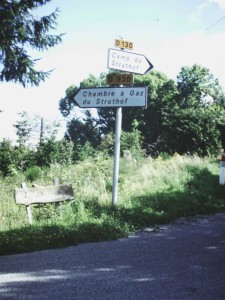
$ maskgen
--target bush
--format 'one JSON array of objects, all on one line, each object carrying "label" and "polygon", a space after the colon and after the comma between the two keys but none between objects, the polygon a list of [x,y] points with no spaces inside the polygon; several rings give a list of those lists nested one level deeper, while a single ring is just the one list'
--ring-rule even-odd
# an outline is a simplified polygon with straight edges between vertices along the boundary
[{"label": "bush", "polygon": [[12,168],[13,170],[17,162],[15,160],[14,152],[14,148],[11,141],[6,139],[2,139],[4,140],[0,143],[0,171],[3,176],[5,176],[10,175],[11,171]]},{"label": "bush", "polygon": [[50,166],[50,165],[55,163],[64,164],[70,163],[72,162],[73,150],[73,143],[64,139],[60,141],[56,141],[53,137],[52,139],[46,140],[40,143],[40,144],[37,149],[36,156],[37,165],[40,166]]},{"label": "bush", "polygon": [[97,150],[93,148],[93,147],[90,142],[86,142],[84,145],[78,144],[80,145],[77,145],[75,150],[74,153],[74,158],[75,162],[77,160],[82,161],[90,157],[95,157],[97,153]]},{"label": "bush", "polygon": [[132,129],[134,130],[130,132],[124,132],[123,130],[121,137],[121,151],[123,152],[129,150],[130,153],[133,158],[136,158],[144,155],[144,151],[142,148],[142,139],[140,131],[136,129]]},{"label": "bush", "polygon": [[[121,145],[121,154],[128,150],[133,158],[134,155],[135,157],[143,154],[144,152],[142,148],[142,139],[140,131],[136,129],[134,129],[130,132],[122,131],[120,143]],[[114,145],[115,139],[113,134],[109,133],[102,138],[102,141],[100,147],[99,147],[101,151],[105,152],[109,155],[113,155],[114,151]]]},{"label": "bush", "polygon": [[29,182],[34,182],[36,180],[40,177],[42,172],[41,171],[40,167],[36,166],[31,166],[33,167],[28,168],[25,173],[26,180],[31,181]]}]

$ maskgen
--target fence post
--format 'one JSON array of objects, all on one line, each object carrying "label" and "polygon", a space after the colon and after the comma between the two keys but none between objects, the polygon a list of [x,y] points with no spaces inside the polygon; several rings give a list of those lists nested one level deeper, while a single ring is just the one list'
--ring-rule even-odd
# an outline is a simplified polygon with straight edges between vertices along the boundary
[{"label": "fence post", "polygon": [[[53,180],[53,185],[55,186],[59,185],[59,179],[56,177],[54,177]],[[58,202],[55,203],[55,208],[58,208],[60,205],[60,203]]]},{"label": "fence post", "polygon": [[59,180],[56,176],[54,179],[53,177],[53,182],[54,186],[60,185],[59,184]]},{"label": "fence post", "polygon": [[[32,225],[32,214],[30,205],[26,205],[26,209],[28,218],[30,224]],[[22,189],[26,189],[27,187],[26,183],[21,183],[21,187]]]}]

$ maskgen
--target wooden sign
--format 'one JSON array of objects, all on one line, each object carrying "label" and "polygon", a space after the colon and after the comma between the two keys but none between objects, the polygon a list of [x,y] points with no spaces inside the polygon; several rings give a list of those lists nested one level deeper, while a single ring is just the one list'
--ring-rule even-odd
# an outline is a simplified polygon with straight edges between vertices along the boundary
[{"label": "wooden sign", "polygon": [[134,79],[133,78],[133,74],[108,74],[106,78],[107,84],[110,85],[128,85],[133,84]]},{"label": "wooden sign", "polygon": [[72,185],[58,185],[56,186],[37,187],[27,188],[15,189],[15,196],[16,204],[22,204],[28,206],[31,204],[39,204],[55,202],[59,202],[71,199],[73,199],[74,194],[73,193]]}]

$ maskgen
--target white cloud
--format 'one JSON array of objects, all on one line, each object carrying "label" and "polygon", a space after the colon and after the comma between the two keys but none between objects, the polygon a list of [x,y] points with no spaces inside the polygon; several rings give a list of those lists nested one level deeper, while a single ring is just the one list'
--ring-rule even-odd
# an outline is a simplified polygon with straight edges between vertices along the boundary
[{"label": "white cloud", "polygon": [[224,57],[225,49],[225,32],[218,33],[213,35],[207,35],[203,32],[196,32],[184,35],[176,39],[168,40],[161,45],[161,47],[157,53],[154,58],[155,64],[155,68],[161,70],[173,78],[179,73],[181,67],[186,66],[191,66],[194,64],[199,64],[203,66],[208,68],[215,77],[218,78],[220,83],[223,87],[225,92],[225,75],[224,71],[225,67],[225,55]]},{"label": "white cloud", "polygon": [[209,0],[205,2],[204,2],[197,6],[196,10],[194,11],[190,17],[193,22],[199,22],[201,20],[202,14],[204,10],[209,4],[210,0]]},{"label": "white cloud", "polygon": [[225,12],[225,0],[210,0],[208,1],[210,5],[210,3],[212,3],[218,5],[219,8]]},{"label": "white cloud", "polygon": [[225,12],[225,0],[206,0],[197,6],[195,11],[190,15],[190,21],[196,24],[201,24],[204,16],[207,12],[207,10],[210,10],[212,17],[214,14],[213,5],[222,11],[221,12],[221,13]]}]

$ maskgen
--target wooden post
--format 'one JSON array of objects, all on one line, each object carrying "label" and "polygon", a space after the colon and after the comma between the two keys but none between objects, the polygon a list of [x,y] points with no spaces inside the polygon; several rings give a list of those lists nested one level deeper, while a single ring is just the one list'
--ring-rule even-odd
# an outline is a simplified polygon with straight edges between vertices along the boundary
[{"label": "wooden post", "polygon": [[[53,180],[53,185],[55,186],[59,185],[59,179],[56,177],[54,177]],[[55,208],[58,208],[60,206],[59,202],[56,202],[55,204]]]},{"label": "wooden post", "polygon": [[56,176],[53,180],[53,182],[54,186],[60,185],[59,184],[59,180]]},{"label": "wooden post", "polygon": [[26,205],[27,214],[29,221],[29,222],[32,226],[32,217],[31,208],[29,204],[27,207]]},{"label": "wooden post", "polygon": [[[30,224],[32,225],[32,216],[31,209],[30,205],[26,205],[26,209],[28,218]],[[21,183],[21,187],[22,189],[26,189],[27,187],[26,183]]]}]

